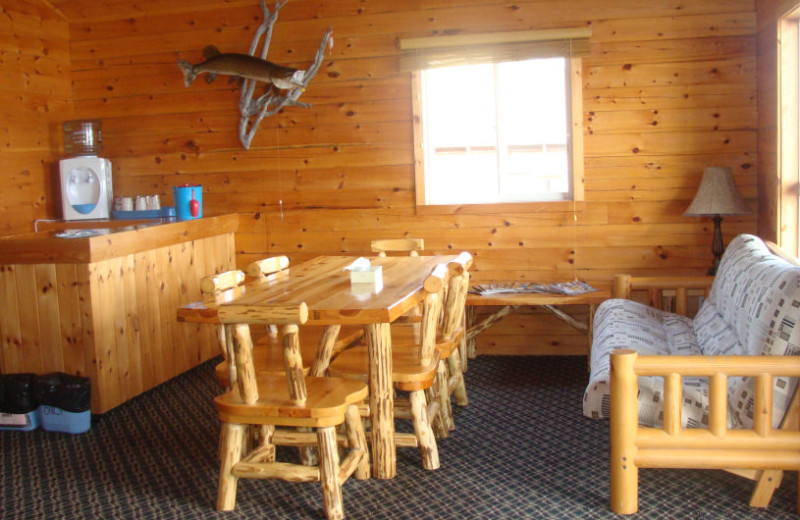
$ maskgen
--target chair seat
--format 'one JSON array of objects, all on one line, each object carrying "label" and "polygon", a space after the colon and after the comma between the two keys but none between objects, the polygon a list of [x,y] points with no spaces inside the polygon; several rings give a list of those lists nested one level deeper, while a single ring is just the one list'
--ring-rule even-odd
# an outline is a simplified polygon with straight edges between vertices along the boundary
[{"label": "chair seat", "polygon": [[[392,379],[398,389],[406,391],[425,389],[431,387],[440,357],[436,350],[428,363],[422,364],[419,359],[419,347],[398,345],[392,348],[392,364],[393,368]],[[331,364],[329,370],[330,376],[367,381],[369,362],[368,351],[366,346],[358,346],[342,352]]]},{"label": "chair seat", "polygon": [[[253,349],[254,364],[258,375],[284,375],[284,369],[281,337],[265,335],[256,342]],[[304,370],[307,375],[316,355],[318,342],[324,331],[324,326],[302,326],[299,330],[301,354]],[[363,337],[363,328],[358,326],[342,326],[333,348],[334,353],[342,350]],[[227,361],[223,361],[214,368],[219,385],[228,388],[230,380],[228,365]]]},{"label": "chair seat", "polygon": [[258,375],[257,382],[259,398],[254,404],[247,404],[243,400],[237,387],[214,399],[221,422],[241,424],[264,424],[282,426],[316,427],[334,426],[343,423],[348,405],[361,403],[368,396],[368,389],[365,383],[350,379],[323,377],[305,377],[307,396],[304,404],[298,405],[291,400],[285,376]]},{"label": "chair seat", "polygon": [[464,333],[463,327],[453,336],[449,339],[446,340],[441,338],[437,338],[436,348],[440,353],[441,358],[445,359],[451,356],[454,351],[458,349],[459,346]]},{"label": "chair seat", "polygon": [[[402,325],[397,327],[393,324],[391,329],[392,339],[392,345],[396,347],[406,347],[414,345],[418,342],[418,335],[412,325]],[[463,336],[463,327],[450,339],[437,338],[435,347],[440,353],[440,358],[445,359],[449,357],[458,347]]]}]

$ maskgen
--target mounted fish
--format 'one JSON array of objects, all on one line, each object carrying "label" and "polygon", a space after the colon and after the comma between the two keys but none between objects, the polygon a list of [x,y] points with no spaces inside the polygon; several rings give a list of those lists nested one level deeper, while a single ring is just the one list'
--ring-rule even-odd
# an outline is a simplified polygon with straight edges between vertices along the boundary
[{"label": "mounted fish", "polygon": [[[206,60],[202,63],[194,64],[178,59],[178,66],[183,74],[184,82],[187,89],[198,75],[205,74],[207,83],[213,82],[217,75],[228,75],[232,80],[243,79],[239,106],[241,115],[239,130],[240,141],[245,149],[249,149],[261,120],[276,113],[285,106],[300,106],[308,109],[311,105],[297,100],[321,66],[326,47],[332,43],[332,28],[327,28],[311,66],[306,71],[278,65],[266,60],[274,23],[277,19],[279,9],[290,0],[276,0],[273,13],[266,6],[263,0],[259,0],[265,19],[257,29],[252,41],[249,54],[221,53],[211,44],[202,51]],[[269,87],[266,93],[254,100],[253,95],[257,81]],[[259,57],[255,56],[260,40],[264,35],[264,43]]]},{"label": "mounted fish", "polygon": [[279,65],[250,55],[234,53],[220,53],[216,46],[210,45],[202,50],[206,61],[195,65],[183,60],[178,60],[178,65],[183,74],[185,85],[188,89],[198,74],[206,74],[206,83],[212,83],[218,74],[229,75],[232,79],[245,78],[275,85],[278,89],[290,89],[297,88],[304,89],[302,82],[305,71]]}]

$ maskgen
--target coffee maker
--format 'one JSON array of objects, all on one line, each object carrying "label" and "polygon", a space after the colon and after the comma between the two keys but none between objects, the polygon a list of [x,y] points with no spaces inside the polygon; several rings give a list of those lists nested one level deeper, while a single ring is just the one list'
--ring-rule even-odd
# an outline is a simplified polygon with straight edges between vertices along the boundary
[{"label": "coffee maker", "polygon": [[59,161],[62,207],[64,220],[109,219],[113,203],[112,178],[111,162],[96,155],[102,150],[101,125],[100,120],[79,120],[64,122],[65,153],[71,157]]}]

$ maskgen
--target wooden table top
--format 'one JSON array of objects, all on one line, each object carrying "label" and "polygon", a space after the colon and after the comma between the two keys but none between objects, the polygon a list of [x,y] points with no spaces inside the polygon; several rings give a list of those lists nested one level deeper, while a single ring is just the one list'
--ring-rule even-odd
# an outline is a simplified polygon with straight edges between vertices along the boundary
[{"label": "wooden table top", "polygon": [[328,325],[333,324],[362,324],[391,322],[421,302],[423,281],[436,265],[454,259],[455,255],[444,256],[394,257],[370,257],[371,265],[382,266],[383,288],[375,293],[370,284],[351,284],[349,271],[343,270],[356,259],[351,256],[321,256],[288,269],[271,279],[256,280],[209,298],[181,307],[178,311],[178,321],[217,323],[216,308],[226,305],[242,305],[255,306],[271,303],[298,304],[305,301],[309,311],[308,324]]}]

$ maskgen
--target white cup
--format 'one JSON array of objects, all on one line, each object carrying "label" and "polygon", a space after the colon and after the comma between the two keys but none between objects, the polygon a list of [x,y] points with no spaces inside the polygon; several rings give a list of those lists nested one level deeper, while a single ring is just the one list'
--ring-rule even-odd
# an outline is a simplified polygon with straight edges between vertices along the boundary
[{"label": "white cup", "polygon": [[156,194],[151,196],[147,196],[146,200],[147,210],[160,210],[160,196]]},{"label": "white cup", "polygon": [[132,197],[122,197],[121,204],[121,211],[133,211],[134,207],[134,205]]},{"label": "white cup", "polygon": [[138,211],[142,211],[147,210],[147,202],[145,197],[143,196],[136,196],[135,203],[135,210]]}]

